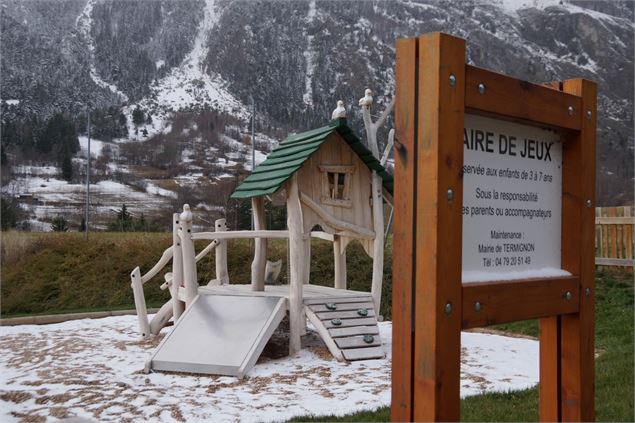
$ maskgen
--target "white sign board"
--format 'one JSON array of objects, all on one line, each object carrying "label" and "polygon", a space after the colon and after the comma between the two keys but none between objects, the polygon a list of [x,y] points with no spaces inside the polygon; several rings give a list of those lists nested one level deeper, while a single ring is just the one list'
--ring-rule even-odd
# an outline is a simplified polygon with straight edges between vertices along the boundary
[{"label": "white sign board", "polygon": [[473,115],[465,115],[463,183],[463,211],[462,279],[464,283],[472,282],[561,276],[570,274],[561,270],[561,205],[562,183],[562,147],[559,134],[550,130]]}]

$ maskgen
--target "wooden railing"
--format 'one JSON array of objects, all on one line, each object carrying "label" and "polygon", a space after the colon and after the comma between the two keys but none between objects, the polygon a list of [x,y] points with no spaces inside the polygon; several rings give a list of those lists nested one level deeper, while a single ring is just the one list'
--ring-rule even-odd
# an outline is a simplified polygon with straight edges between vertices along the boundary
[{"label": "wooden railing", "polygon": [[618,207],[596,207],[595,230],[595,247],[596,255],[595,264],[599,266],[614,266],[631,267],[635,266],[635,253],[633,234],[635,223],[635,211],[633,206],[622,206]]}]

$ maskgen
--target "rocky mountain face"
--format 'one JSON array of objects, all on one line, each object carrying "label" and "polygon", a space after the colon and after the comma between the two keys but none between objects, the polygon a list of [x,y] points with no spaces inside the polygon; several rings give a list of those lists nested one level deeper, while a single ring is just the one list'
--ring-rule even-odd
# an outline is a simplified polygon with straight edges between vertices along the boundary
[{"label": "rocky mountain face", "polygon": [[[94,110],[109,110],[110,115],[126,115],[129,136],[116,140],[119,144],[148,142],[174,132],[173,121],[198,113],[213,112],[232,122],[230,139],[243,143],[242,134],[248,131],[252,100],[257,107],[257,132],[276,138],[326,123],[338,99],[347,102],[351,124],[362,134],[361,114],[356,104],[367,86],[374,90],[376,115],[394,94],[395,39],[438,30],[468,39],[467,62],[531,81],[540,82],[582,77],[597,81],[599,87],[598,202],[604,205],[625,204],[633,200],[633,67],[633,2],[533,0],[456,1],[293,1],[175,0],[140,1],[112,0],[4,0],[0,8],[2,122],[39,118],[43,122],[61,111],[77,117],[88,105]],[[132,113],[138,106],[151,116],[140,140],[140,128],[132,125]],[[228,137],[215,135],[207,144],[210,149]],[[125,153],[118,164],[125,164]],[[214,130],[225,133],[225,127]]]}]

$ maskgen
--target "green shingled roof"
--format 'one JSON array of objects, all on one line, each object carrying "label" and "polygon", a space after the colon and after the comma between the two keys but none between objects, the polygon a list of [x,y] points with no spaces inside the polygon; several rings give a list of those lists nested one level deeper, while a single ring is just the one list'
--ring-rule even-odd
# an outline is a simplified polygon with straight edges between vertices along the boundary
[{"label": "green shingled roof", "polygon": [[346,124],[346,119],[340,118],[331,121],[327,126],[290,136],[281,142],[255,170],[239,185],[230,198],[248,198],[271,194],[277,191],[321,146],[332,133],[338,133],[369,168],[376,171],[382,177],[384,186],[392,195],[393,187],[393,178],[373,155],[369,149],[358,139]]}]

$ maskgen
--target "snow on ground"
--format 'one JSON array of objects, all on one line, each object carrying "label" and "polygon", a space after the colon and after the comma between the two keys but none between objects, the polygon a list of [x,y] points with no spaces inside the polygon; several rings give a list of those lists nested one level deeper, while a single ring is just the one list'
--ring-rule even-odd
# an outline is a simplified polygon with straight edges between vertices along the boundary
[{"label": "snow on ground", "polygon": [[[82,183],[71,184],[66,181],[44,175],[40,176],[33,176],[23,175],[14,178],[10,183],[2,187],[2,193],[17,196],[29,197],[33,199],[23,205],[32,224],[33,229],[50,229],[50,224],[43,222],[36,224],[36,220],[47,221],[56,216],[64,216],[71,221],[78,220],[83,214],[86,197],[86,186]],[[91,183],[91,213],[93,217],[100,216],[110,219],[114,218],[116,209],[125,204],[132,213],[141,212],[150,214],[170,206],[171,197],[175,194],[170,191],[159,188],[142,191],[121,183],[108,180]]]},{"label": "snow on ground", "polygon": [[[313,44],[314,35],[306,34],[307,48],[304,52],[303,55],[305,59],[305,92],[303,95],[303,100],[306,105],[311,106],[313,105],[313,89],[312,82],[315,70],[316,54]],[[309,5],[309,10],[307,14],[306,23],[307,28],[313,25],[316,15],[316,4],[315,0],[312,0]]]},{"label": "snow on ground", "polygon": [[82,12],[76,19],[76,27],[85,39],[90,56],[89,63],[90,76],[94,83],[102,88],[104,88],[119,96],[124,102],[128,101],[128,96],[118,89],[116,85],[108,83],[107,81],[103,80],[97,71],[95,64],[94,50],[95,51],[94,41],[91,34],[92,22],[92,13],[94,4],[94,0],[88,0]]},{"label": "snow on ground", "polygon": [[[90,142],[91,152],[91,157],[95,158],[101,156],[104,146],[108,146],[112,150],[118,150],[118,145],[101,141],[96,139],[91,138]],[[85,157],[87,156],[88,144],[88,136],[79,136],[78,138],[80,146],[81,155]]]},{"label": "snow on ground", "polygon": [[174,192],[157,186],[152,183],[147,183],[146,188],[146,192],[147,192],[154,195],[158,195],[164,197],[172,198],[176,198],[178,197],[177,193]]},{"label": "snow on ground", "polygon": [[60,169],[58,167],[49,165],[45,166],[23,165],[16,165],[11,169],[13,174],[18,175],[34,176],[45,175],[56,175],[60,173]]},{"label": "snow on ground", "polygon": [[[67,181],[53,178],[31,177],[19,177],[12,180],[7,186],[3,187],[3,192],[8,192],[14,194],[31,194],[37,196],[38,200],[43,202],[56,201],[65,201],[72,202],[73,200],[84,199],[86,188],[84,184],[72,184]],[[113,181],[106,180],[91,184],[91,195],[97,196],[102,195],[119,196],[125,201],[133,200],[140,201],[144,201],[148,200],[148,194],[138,191],[136,191],[129,186]]]},{"label": "snow on ground", "polygon": [[[271,359],[262,358],[243,380],[227,377],[155,373],[143,374],[142,369],[159,340],[141,341],[138,336],[136,315],[90,320],[78,320],[53,325],[0,327],[0,372],[2,379],[0,387],[0,411],[3,421],[49,419],[76,416],[102,421],[243,421],[252,422],[283,421],[294,416],[311,415],[343,415],[390,405],[391,322],[379,323],[387,359],[342,363],[335,361],[323,346],[304,349],[295,358]],[[462,396],[531,387],[538,382],[538,341],[478,333],[462,333]]]},{"label": "snow on ground", "polygon": [[[151,111],[153,123],[138,127],[139,135],[134,139],[139,140],[147,139],[141,136],[141,131],[145,128],[148,132],[148,138],[158,133],[166,133],[170,131],[169,119],[173,111],[186,110],[206,103],[215,109],[229,113],[236,117],[244,119],[248,118],[248,113],[243,103],[228,91],[228,83],[220,75],[213,73],[208,73],[205,67],[208,39],[210,33],[218,21],[220,14],[214,0],[205,0],[204,16],[201,20],[192,50],[186,56],[180,66],[172,68],[167,75],[150,86],[151,95],[137,103],[145,112]],[[130,134],[134,134],[135,128],[132,122],[132,112],[138,105],[134,104],[124,108],[124,113],[128,119],[128,129]]]}]

